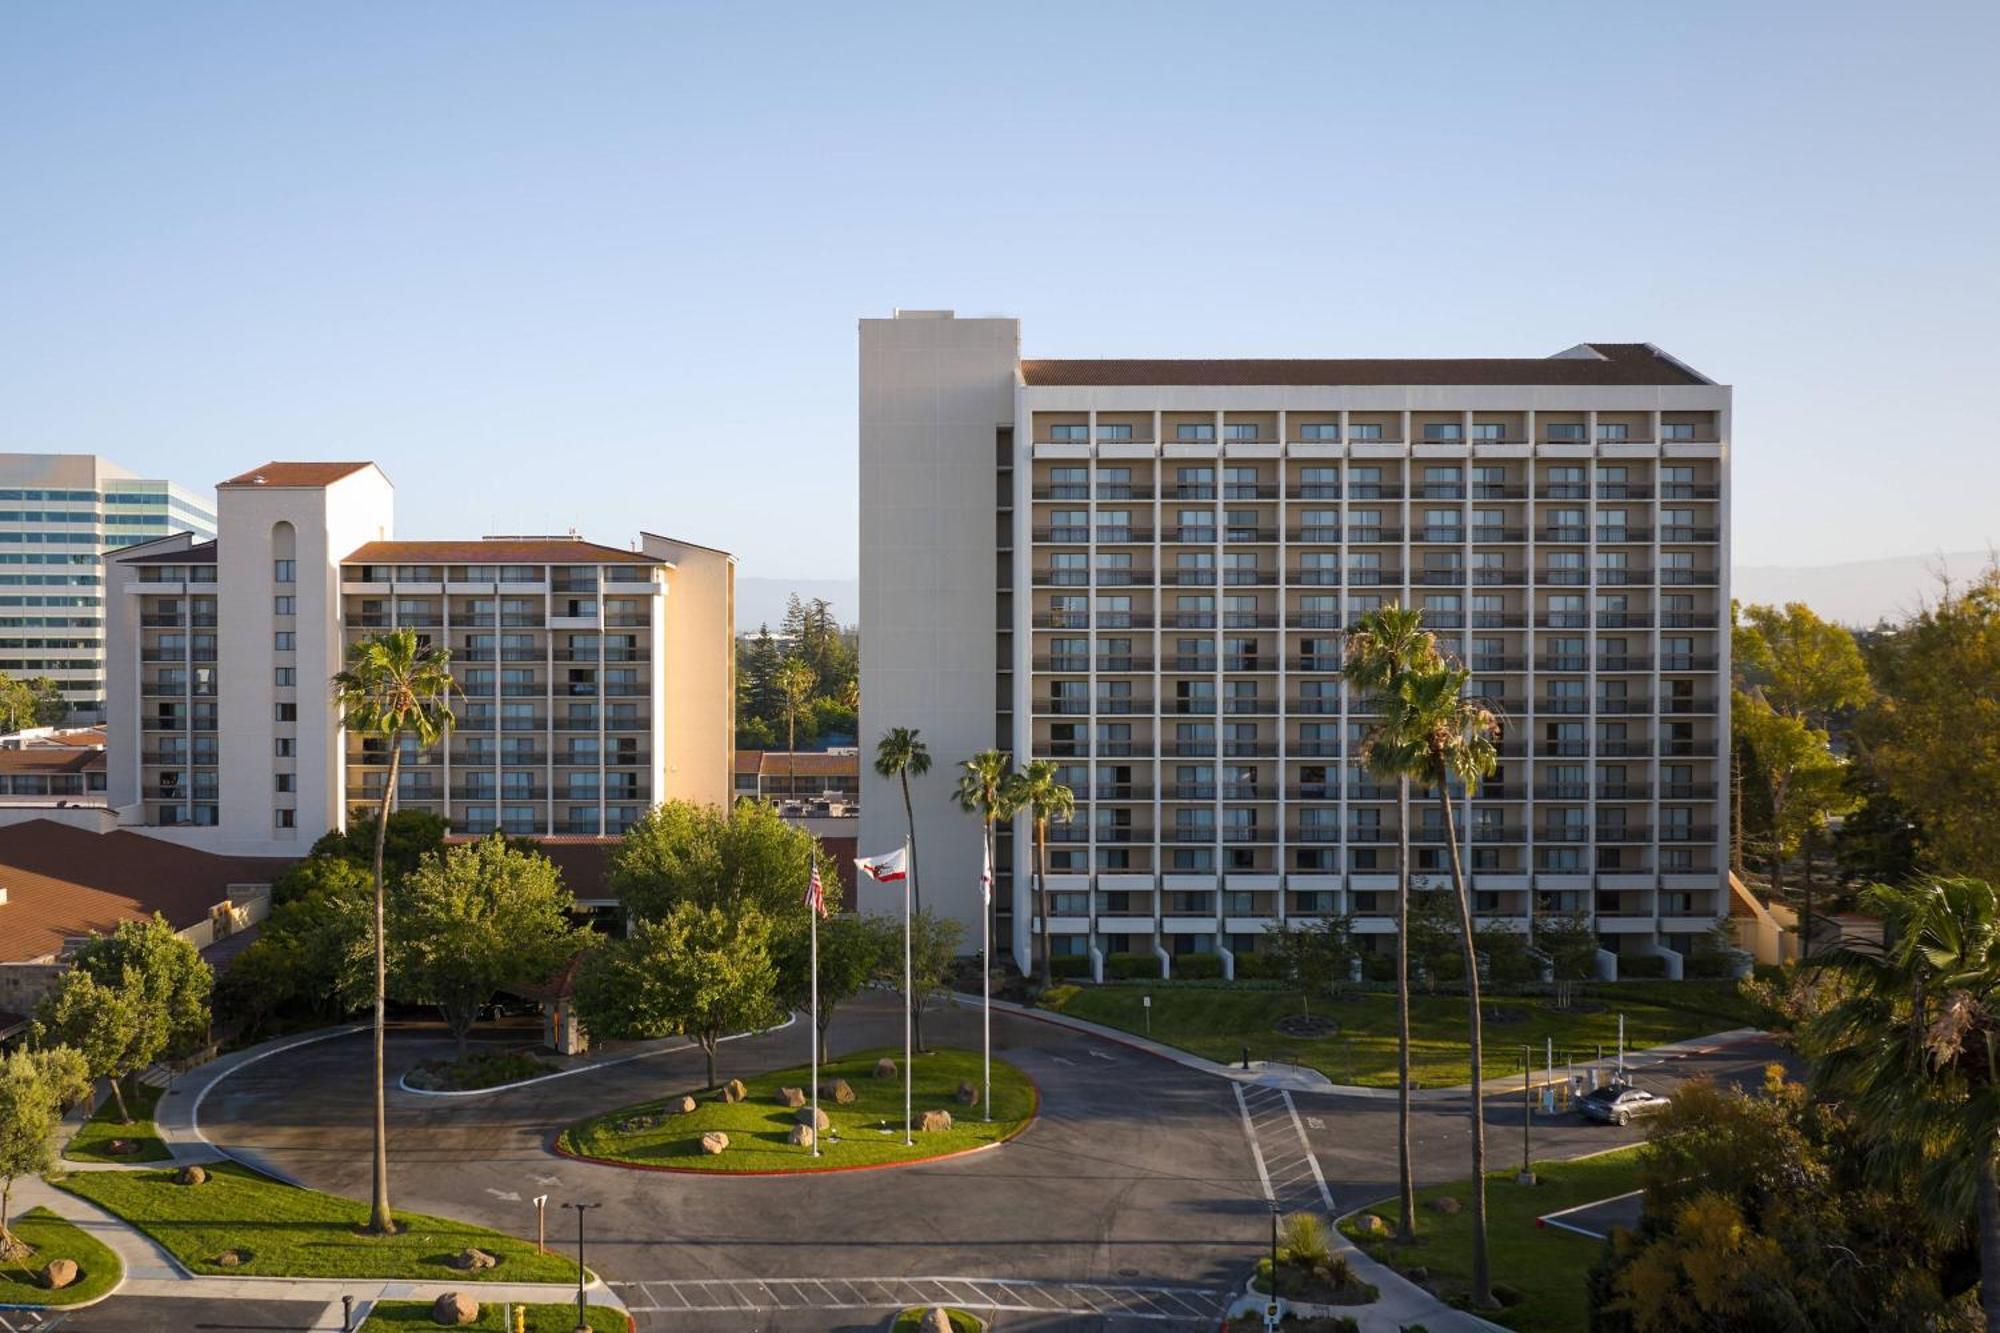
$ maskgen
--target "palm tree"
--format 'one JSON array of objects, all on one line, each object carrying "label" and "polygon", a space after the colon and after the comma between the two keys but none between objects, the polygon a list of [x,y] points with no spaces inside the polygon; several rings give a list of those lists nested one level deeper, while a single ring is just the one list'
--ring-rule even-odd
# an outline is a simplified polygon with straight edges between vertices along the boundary
[{"label": "palm tree", "polygon": [[[912,774],[921,777],[931,769],[931,758],[917,728],[895,727],[884,733],[878,742],[874,767],[879,776],[899,780],[905,809],[909,853],[907,873],[912,914],[921,914],[922,908],[918,870],[917,840],[910,780]],[[921,1001],[911,997],[911,1018],[915,1043],[918,1049],[923,1049]]]},{"label": "palm tree", "polygon": [[1028,810],[1033,822],[1037,911],[1039,916],[1041,982],[1045,988],[1053,985],[1049,899],[1047,884],[1047,833],[1050,822],[1067,823],[1074,816],[1075,800],[1073,791],[1059,780],[1057,767],[1051,760],[1036,760],[1008,779],[1004,799],[1013,811]]},{"label": "palm tree", "polygon": [[[1397,1011],[1399,1069],[1397,1128],[1399,1171],[1399,1241],[1414,1242],[1416,1208],[1411,1144],[1410,1058],[1410,1010],[1408,923],[1410,888],[1410,776],[1419,756],[1414,737],[1395,730],[1402,713],[1386,710],[1371,727],[1361,755],[1371,773],[1398,780]],[[1386,703],[1398,697],[1404,678],[1438,659],[1434,635],[1421,627],[1421,612],[1393,604],[1366,613],[1347,635],[1342,672],[1351,687]]]},{"label": "palm tree", "polygon": [[773,682],[785,711],[787,726],[787,799],[797,799],[795,777],[796,727],[797,715],[811,698],[818,680],[810,665],[798,658],[791,658],[782,663],[774,673]]},{"label": "palm tree", "polygon": [[[989,869],[995,864],[995,827],[998,820],[1011,817],[1015,812],[1010,806],[1011,755],[1003,751],[987,749],[962,762],[960,778],[956,793],[961,809],[977,816],[981,820],[985,866]],[[997,914],[997,893],[986,906],[989,919],[988,940],[998,943]],[[991,964],[990,955],[981,962],[990,979]]]},{"label": "palm tree", "polygon": [[1848,945],[1819,964],[1845,980],[1839,999],[1805,1026],[1805,1049],[1816,1057],[1813,1078],[1819,1091],[1839,1098],[1853,1111],[1870,1147],[1870,1163],[1896,1183],[1915,1180],[1917,1199],[1949,1228],[1974,1222],[1980,1266],[1980,1303],[1987,1331],[2000,1333],[2000,1082],[2000,892],[1988,881],[1960,878],[1867,889],[1862,901],[1883,920],[1886,946]]},{"label": "palm tree", "polygon": [[1486,1231],[1485,1150],[1483,1111],[1483,1019],[1471,906],[1452,807],[1452,785],[1457,782],[1469,796],[1497,765],[1500,722],[1487,705],[1464,694],[1471,673],[1456,662],[1440,660],[1408,675],[1391,706],[1402,715],[1404,732],[1415,737],[1422,757],[1415,776],[1436,793],[1442,815],[1457,912],[1468,1000],[1471,1087],[1473,1272],[1472,1299],[1477,1306],[1493,1305]]},{"label": "palm tree", "polygon": [[413,630],[402,629],[362,639],[349,648],[346,668],[331,678],[333,696],[347,731],[386,740],[390,764],[376,813],[373,856],[374,1027],[373,1032],[374,1122],[373,1192],[369,1230],[388,1235],[397,1230],[388,1195],[384,1061],[386,1001],[386,966],[384,850],[389,818],[398,783],[403,738],[414,737],[420,749],[435,746],[454,721],[449,698],[454,689],[447,650],[424,644]]}]

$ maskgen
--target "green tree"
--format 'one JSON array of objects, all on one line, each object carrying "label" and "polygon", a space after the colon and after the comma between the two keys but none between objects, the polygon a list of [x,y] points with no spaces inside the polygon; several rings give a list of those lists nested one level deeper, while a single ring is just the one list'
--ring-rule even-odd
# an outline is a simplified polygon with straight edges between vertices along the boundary
[{"label": "green tree", "polygon": [[[1827,733],[1815,729],[1801,717],[1781,713],[1759,698],[1738,692],[1732,707],[1732,728],[1754,757],[1767,804],[1771,891],[1775,897],[1784,894],[1784,864],[1804,840],[1844,808],[1848,798],[1844,778],[1845,763],[1831,752]],[[1800,939],[1804,952],[1810,952],[1815,920],[1809,879]]]},{"label": "green tree", "polygon": [[209,1001],[214,982],[213,971],[190,942],[182,938],[158,915],[146,920],[122,922],[111,934],[93,936],[74,953],[73,969],[93,976],[101,985],[133,990],[137,1016],[145,1029],[137,1044],[145,1057],[140,1067],[162,1057],[188,1056],[205,1042],[210,1026]]},{"label": "green tree", "polygon": [[[962,924],[955,919],[940,917],[929,909],[912,912],[909,923],[911,1003],[914,1016],[920,1013],[930,1000],[949,995],[950,974],[963,933]],[[882,981],[900,985],[903,978],[903,960],[900,949],[892,942],[881,976]],[[925,1051],[920,1022],[912,1026],[915,1049]],[[888,927],[893,931],[897,923],[891,920]]]},{"label": "green tree", "polygon": [[350,646],[345,668],[331,679],[332,693],[345,728],[353,734],[384,740],[390,760],[376,815],[372,868],[374,883],[372,934],[374,960],[373,1090],[374,1096],[374,1153],[370,1232],[386,1236],[396,1230],[388,1189],[385,1054],[387,985],[386,888],[384,857],[390,814],[397,790],[404,737],[413,737],[421,750],[436,746],[454,721],[449,699],[454,690],[447,650],[426,645],[412,629],[362,638]]},{"label": "green tree", "polygon": [[[900,949],[900,925],[885,918],[845,914],[831,916],[820,924],[818,935],[818,981],[817,1041],[822,1063],[831,1059],[827,1035],[838,1005],[857,994],[887,970],[886,960],[892,950]],[[900,984],[900,959],[897,961],[897,979]]]},{"label": "green tree", "polygon": [[138,985],[102,984],[90,973],[70,970],[38,1006],[33,1041],[36,1047],[67,1046],[82,1056],[90,1079],[108,1081],[122,1123],[132,1123],[122,1090],[122,1079],[150,1064],[156,1053],[148,1050],[148,1042],[158,1029],[146,1022],[140,1011]]},{"label": "green tree", "polygon": [[1866,663],[1853,635],[1842,626],[1822,619],[1805,604],[1794,602],[1781,607],[1752,605],[1740,608],[1732,633],[1732,661],[1743,688],[1782,715],[1797,718],[1822,731],[1831,730],[1837,717],[1866,705],[1875,693]]},{"label": "green tree", "polygon": [[1075,813],[1075,792],[1059,780],[1057,766],[1049,760],[1036,760],[1007,778],[1001,798],[1009,811],[1025,811],[1030,815],[1033,841],[1036,912],[1039,920],[1041,982],[1044,989],[1053,985],[1047,845],[1049,823],[1068,823]]},{"label": "green tree", "polygon": [[[1396,958],[1398,1069],[1397,1133],[1399,1180],[1398,1240],[1408,1244],[1415,1239],[1415,1192],[1411,1149],[1409,968],[1411,949],[1410,775],[1418,761],[1417,736],[1398,729],[1406,719],[1401,712],[1381,711],[1370,722],[1359,754],[1366,768],[1375,776],[1396,779],[1398,804],[1397,843]],[[1438,652],[1434,636],[1422,627],[1420,611],[1392,604],[1366,613],[1347,633],[1342,672],[1351,692],[1379,701],[1395,697],[1408,675],[1437,661]]]},{"label": "green tree", "polygon": [[29,728],[59,725],[68,715],[68,705],[57,683],[47,676],[38,676],[24,681],[0,673],[0,731],[13,732]]},{"label": "green tree", "polygon": [[17,1178],[38,1176],[56,1168],[55,1137],[65,1112],[90,1094],[90,1076],[85,1058],[69,1047],[59,1046],[39,1051],[13,1050],[0,1061],[0,1259],[16,1261],[28,1254],[28,1247],[11,1232],[11,1192]]},{"label": "green tree", "polygon": [[469,1035],[481,1011],[501,988],[541,981],[563,964],[586,940],[571,924],[574,903],[554,865],[541,855],[514,850],[498,833],[427,857],[392,892],[389,919],[396,944],[393,973],[400,999],[437,1006],[456,1042],[458,1059],[465,1059]]},{"label": "green tree", "polygon": [[1483,1099],[1483,1019],[1470,894],[1459,846],[1452,791],[1455,784],[1470,796],[1497,765],[1500,722],[1481,701],[1464,696],[1471,673],[1458,664],[1440,660],[1405,677],[1389,700],[1396,734],[1415,736],[1422,757],[1414,776],[1436,792],[1443,824],[1462,949],[1463,980],[1467,990],[1471,1077],[1470,1094],[1472,1229],[1472,1300],[1477,1306],[1493,1305],[1486,1229],[1485,1162]]},{"label": "green tree", "polygon": [[705,1054],[708,1087],[717,1086],[717,1050],[724,1035],[770,1026],[781,1014],[775,996],[777,980],[771,949],[771,919],[748,904],[730,911],[683,901],[661,918],[638,920],[627,937],[609,942],[586,955],[575,985],[578,1014],[588,1032],[601,1039],[651,1039],[679,1033],[695,1039]]},{"label": "green tree", "polygon": [[776,674],[783,657],[767,626],[762,626],[756,634],[744,636],[739,642],[737,654],[737,711],[739,722],[738,748],[770,749],[777,733],[772,721],[782,713],[782,702],[776,686]]},{"label": "green tree", "polygon": [[216,1008],[241,1020],[246,1031],[259,1031],[278,1011],[296,1006],[319,1022],[342,1018],[367,1004],[370,986],[369,912],[372,886],[367,871],[344,861],[329,859],[321,864],[334,868],[312,889],[273,908],[253,942],[235,960],[218,981]]},{"label": "green tree", "polygon": [[[386,879],[392,883],[416,868],[425,855],[441,851],[449,828],[445,820],[436,814],[421,810],[395,810],[390,814],[383,840],[383,862]],[[350,817],[345,828],[330,830],[315,841],[306,859],[282,873],[274,883],[274,900],[283,900],[291,887],[291,877],[328,860],[341,860],[366,871],[372,866],[377,832],[376,815],[357,812]]]},{"label": "green tree", "polygon": [[1306,920],[1266,926],[1267,937],[1285,978],[1299,986],[1309,1009],[1309,997],[1316,993],[1335,999],[1350,979],[1352,964],[1360,956],[1353,933],[1353,917],[1347,914],[1329,914]]},{"label": "green tree", "polygon": [[1980,1301],[1988,1333],[2000,1333],[2000,895],[1988,880],[1949,878],[1868,889],[1864,906],[1884,922],[1885,949],[1845,948],[1825,964],[1847,983],[1842,997],[1803,1029],[1803,1048],[1814,1060],[1814,1091],[1843,1102],[1855,1113],[1879,1178],[1909,1183],[1905,1193],[1944,1228],[1973,1227],[1979,1257]]},{"label": "green tree", "polygon": [[[1009,781],[1012,770],[1011,755],[997,749],[987,749],[962,762],[956,797],[962,810],[978,818],[981,825],[984,869],[997,879],[996,858],[996,823],[1014,816]],[[996,946],[999,940],[997,886],[989,882],[985,886],[988,939]],[[982,965],[990,981],[991,958],[982,957]]]},{"label": "green tree", "polygon": [[1440,984],[1459,980],[1462,954],[1457,916],[1446,892],[1437,888],[1418,887],[1411,892],[1406,923],[1410,958],[1423,979],[1426,993],[1435,994]]},{"label": "green tree", "polygon": [[1550,960],[1552,977],[1558,984],[1589,980],[1595,975],[1596,955],[1601,945],[1589,914],[1579,911],[1575,913],[1540,917],[1534,946]]},{"label": "green tree", "polygon": [[792,659],[784,662],[776,669],[775,684],[781,700],[786,726],[787,748],[787,796],[795,795],[795,754],[797,747],[797,723],[799,714],[811,699],[814,686],[814,678],[810,667],[802,661]]}]

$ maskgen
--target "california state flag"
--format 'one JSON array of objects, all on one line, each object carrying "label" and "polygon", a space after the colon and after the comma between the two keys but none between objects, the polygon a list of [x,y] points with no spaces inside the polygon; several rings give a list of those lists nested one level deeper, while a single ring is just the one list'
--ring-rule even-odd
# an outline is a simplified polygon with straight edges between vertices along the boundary
[{"label": "california state flag", "polygon": [[885,883],[904,880],[906,876],[906,849],[900,848],[894,852],[870,858],[856,858],[854,864],[862,871],[878,882]]}]

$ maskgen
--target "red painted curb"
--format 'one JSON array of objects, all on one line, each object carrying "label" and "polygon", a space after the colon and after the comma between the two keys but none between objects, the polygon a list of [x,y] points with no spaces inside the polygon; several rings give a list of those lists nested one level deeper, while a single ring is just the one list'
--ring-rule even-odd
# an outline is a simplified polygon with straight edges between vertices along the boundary
[{"label": "red painted curb", "polygon": [[639,1163],[588,1155],[564,1147],[561,1141],[565,1129],[551,1130],[544,1146],[551,1154],[578,1161],[622,1169],[705,1177],[776,1178],[897,1169],[958,1159],[998,1149],[1026,1133],[1037,1122],[1042,1098],[1039,1086],[1031,1076],[1017,1068],[1016,1072],[1028,1083],[1033,1099],[1030,1112],[1013,1131],[993,1142],[931,1156],[900,1161],[783,1169],[710,1169]]}]

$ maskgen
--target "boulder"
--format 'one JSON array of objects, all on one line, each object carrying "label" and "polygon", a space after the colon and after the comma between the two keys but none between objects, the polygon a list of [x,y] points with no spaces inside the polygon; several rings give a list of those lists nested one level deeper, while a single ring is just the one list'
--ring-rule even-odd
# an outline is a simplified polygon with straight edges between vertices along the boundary
[{"label": "boulder", "polygon": [[873,1072],[873,1077],[877,1079],[888,1079],[896,1077],[898,1073],[898,1068],[894,1060],[886,1056],[878,1060]]},{"label": "boulder", "polygon": [[1433,1211],[1446,1216],[1457,1215],[1461,1210],[1461,1206],[1458,1200],[1449,1196],[1441,1196],[1429,1201],[1427,1206]]},{"label": "boulder", "polygon": [[231,1249],[222,1252],[216,1256],[213,1262],[220,1267],[229,1268],[240,1267],[246,1262],[247,1257],[241,1250]]},{"label": "boulder", "polygon": [[708,1155],[720,1155],[729,1147],[729,1139],[727,1134],[717,1131],[702,1134],[700,1141],[700,1145],[703,1152]]},{"label": "boulder", "polygon": [[181,1168],[176,1174],[175,1179],[177,1183],[186,1186],[197,1186],[205,1183],[208,1179],[208,1174],[203,1167],[196,1165],[190,1165]]},{"label": "boulder", "polygon": [[692,1114],[696,1109],[697,1105],[695,1097],[684,1095],[669,1100],[666,1106],[667,1112],[679,1115]]},{"label": "boulder", "polygon": [[787,1086],[779,1089],[779,1096],[784,1106],[788,1108],[797,1108],[805,1105],[808,1099],[807,1094],[802,1088]]},{"label": "boulder", "polygon": [[947,1109],[925,1110],[921,1115],[917,1128],[923,1132],[934,1132],[950,1130],[953,1125],[953,1117]]},{"label": "boulder", "polygon": [[461,1271],[477,1271],[491,1269],[497,1266],[498,1260],[493,1254],[477,1248],[469,1248],[460,1252],[448,1261],[450,1266]]},{"label": "boulder", "polygon": [[65,1288],[75,1282],[79,1274],[78,1266],[73,1260],[66,1258],[54,1258],[38,1274],[38,1280],[45,1289],[56,1290]]},{"label": "boulder", "polygon": [[845,1079],[836,1079],[821,1086],[821,1096],[838,1104],[845,1105],[853,1104],[857,1097],[850,1084]]},{"label": "boulder", "polygon": [[969,1081],[962,1081],[958,1087],[956,1097],[958,1102],[968,1107],[976,1106],[980,1098],[980,1088],[975,1084]]},{"label": "boulder", "polygon": [[815,1141],[815,1133],[812,1128],[804,1124],[797,1124],[791,1130],[788,1136],[788,1140],[793,1146],[812,1147]]},{"label": "boulder", "polygon": [[1384,1236],[1389,1234],[1390,1226],[1379,1216],[1372,1213],[1363,1213],[1354,1219],[1355,1228],[1365,1236]]},{"label": "boulder", "polygon": [[481,1313],[479,1303],[469,1295],[458,1292],[447,1292],[437,1297],[432,1307],[432,1319],[437,1325],[450,1327],[467,1326],[478,1321]]},{"label": "boulder", "polygon": [[953,1333],[949,1314],[945,1307],[934,1306],[927,1310],[919,1324],[920,1333]]},{"label": "boulder", "polygon": [[723,1085],[721,1092],[722,1101],[733,1104],[739,1103],[745,1100],[747,1096],[747,1089],[740,1079],[732,1079]]},{"label": "boulder", "polygon": [[799,1125],[809,1127],[819,1131],[825,1131],[831,1126],[826,1112],[807,1106],[801,1106],[795,1113],[794,1119]]}]

